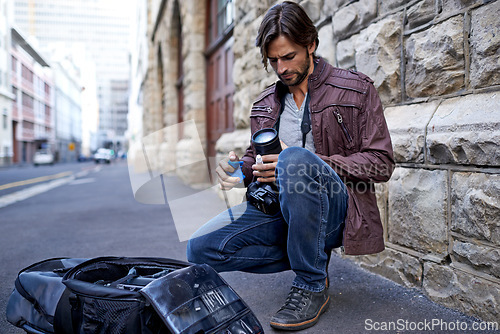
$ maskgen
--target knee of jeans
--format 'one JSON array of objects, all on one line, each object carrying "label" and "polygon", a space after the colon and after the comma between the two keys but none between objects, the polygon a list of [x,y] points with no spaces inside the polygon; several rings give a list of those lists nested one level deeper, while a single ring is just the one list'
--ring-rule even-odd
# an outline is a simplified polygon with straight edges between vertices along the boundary
[{"label": "knee of jeans", "polygon": [[276,168],[279,176],[285,176],[286,174],[290,174],[295,175],[298,170],[299,170],[308,164],[307,162],[310,161],[311,157],[315,157],[313,153],[303,148],[299,147],[289,147],[281,152],[279,156],[277,166]]},{"label": "knee of jeans", "polygon": [[195,239],[190,239],[187,244],[187,246],[186,253],[188,262],[193,263],[200,264],[207,263],[207,260],[205,254],[209,254],[205,248],[198,238],[193,238]]}]

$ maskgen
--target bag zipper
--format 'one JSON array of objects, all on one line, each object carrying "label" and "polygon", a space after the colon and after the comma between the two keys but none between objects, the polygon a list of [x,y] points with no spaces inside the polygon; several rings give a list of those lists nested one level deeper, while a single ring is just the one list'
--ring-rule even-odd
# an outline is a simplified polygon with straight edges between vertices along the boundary
[{"label": "bag zipper", "polygon": [[338,124],[340,125],[347,139],[350,144],[352,142],[352,138],[345,124],[341,115],[336,108],[335,110],[334,108],[334,114],[336,115]]}]

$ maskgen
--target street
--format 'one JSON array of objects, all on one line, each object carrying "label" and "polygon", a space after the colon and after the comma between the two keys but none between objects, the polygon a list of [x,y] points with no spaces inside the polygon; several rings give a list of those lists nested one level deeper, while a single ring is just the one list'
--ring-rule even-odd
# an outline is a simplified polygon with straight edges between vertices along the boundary
[{"label": "street", "polygon": [[185,243],[176,242],[176,234],[167,206],[141,204],[135,201],[131,190],[126,162],[117,160],[110,165],[95,165],[91,162],[80,164],[65,164],[35,168],[30,167],[0,171],[1,184],[5,183],[3,176],[7,173],[10,182],[19,181],[15,175],[28,179],[70,171],[75,174],[88,169],[88,174],[83,177],[75,179],[61,186],[19,202],[0,208],[0,254],[2,266],[0,273],[0,307],[2,315],[0,319],[0,333],[16,333],[21,332],[5,321],[5,307],[18,271],[34,262],[53,257],[94,257],[107,255],[126,256],[153,256],[185,259]]},{"label": "street", "polygon": [[[126,161],[116,161],[109,165],[96,165],[92,163],[72,164],[37,169],[30,167],[15,169],[0,170],[0,185],[38,177],[71,171],[74,177],[63,184],[39,194],[0,208],[0,254],[2,266],[0,274],[0,334],[25,333],[7,322],[5,318],[5,307],[19,270],[40,260],[56,257],[136,256],[173,258],[185,261],[185,242],[180,242],[167,205],[149,205],[138,203],[134,198],[129,180]],[[428,321],[436,318],[446,321],[458,321],[468,324],[473,323],[474,319],[431,302],[417,290],[407,289],[380,277],[362,270],[350,261],[334,256],[330,264],[330,270],[332,303],[317,325],[300,333],[363,333],[383,321],[396,321],[400,319],[414,323]],[[269,327],[269,319],[279,308],[287,295],[293,276],[292,272],[262,275],[233,272],[221,274],[257,315],[267,333],[276,332]],[[190,190],[178,181],[176,186],[179,192]],[[432,330],[433,333],[451,333],[448,331]],[[217,201],[215,194],[206,203]],[[0,192],[0,197],[10,194]],[[397,331],[381,331],[389,334]]]}]

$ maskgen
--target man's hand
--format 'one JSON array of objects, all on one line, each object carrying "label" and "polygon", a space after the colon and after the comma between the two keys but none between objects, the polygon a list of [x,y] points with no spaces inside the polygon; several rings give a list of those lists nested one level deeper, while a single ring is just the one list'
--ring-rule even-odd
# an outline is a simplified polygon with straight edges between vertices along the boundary
[{"label": "man's hand", "polygon": [[252,165],[253,173],[254,176],[257,176],[257,181],[262,182],[274,182],[276,179],[275,175],[275,171],[278,159],[278,154],[271,154],[267,155],[262,155],[262,164],[256,164]]},{"label": "man's hand", "polygon": [[229,190],[241,182],[240,178],[231,176],[228,174],[233,172],[237,169],[233,167],[227,162],[232,161],[237,162],[239,159],[233,151],[231,151],[228,156],[228,157],[220,161],[219,165],[216,169],[216,174],[217,172],[219,182],[222,190]]},{"label": "man's hand", "polygon": [[[258,176],[257,181],[262,182],[272,182],[276,181],[275,172],[279,154],[271,154],[262,156],[262,160],[263,164],[254,164],[252,167],[253,171],[253,175]],[[289,147],[282,141],[280,141],[282,149],[283,150]]]}]

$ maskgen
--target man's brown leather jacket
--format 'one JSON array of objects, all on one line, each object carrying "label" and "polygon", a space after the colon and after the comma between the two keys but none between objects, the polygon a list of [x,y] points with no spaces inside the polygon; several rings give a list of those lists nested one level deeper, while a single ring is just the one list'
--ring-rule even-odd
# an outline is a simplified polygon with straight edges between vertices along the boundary
[{"label": "man's brown leather jacket", "polygon": [[[373,81],[363,74],[335,68],[321,58],[315,58],[315,69],[308,79],[308,93],[310,97],[310,106],[312,129],[316,154],[334,169],[347,186],[349,194],[348,209],[345,221],[343,244],[345,253],[349,255],[358,255],[376,253],[384,249],[383,229],[374,191],[374,183],[388,181],[394,169],[393,150],[380,99],[373,85]],[[252,134],[262,128],[273,127],[279,116],[281,96],[288,90],[282,83],[278,82],[264,90],[253,104],[250,117]],[[253,179],[251,166],[255,163],[255,154],[251,145],[242,159],[246,185]]]}]

